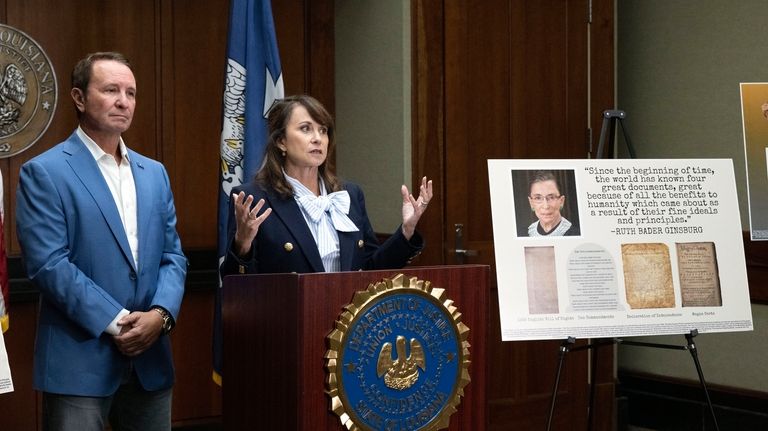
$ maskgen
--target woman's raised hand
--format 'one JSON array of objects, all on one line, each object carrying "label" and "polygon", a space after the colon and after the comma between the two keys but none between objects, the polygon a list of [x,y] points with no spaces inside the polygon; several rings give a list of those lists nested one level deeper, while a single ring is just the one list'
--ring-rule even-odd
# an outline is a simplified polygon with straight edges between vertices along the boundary
[{"label": "woman's raised hand", "polygon": [[433,189],[432,180],[428,180],[425,175],[421,182],[418,199],[409,193],[407,186],[403,185],[401,188],[401,192],[403,200],[402,213],[403,221],[402,228],[404,236],[409,240],[414,234],[417,223],[422,215],[426,210],[433,196]]},{"label": "woman's raised hand", "polygon": [[258,214],[265,203],[264,199],[260,199],[253,208],[251,208],[254,199],[252,195],[245,196],[245,193],[241,191],[239,194],[233,194],[234,205],[236,224],[236,231],[234,241],[234,250],[240,256],[244,256],[250,251],[252,243],[255,238],[260,226],[263,222],[271,213],[272,209],[268,208],[260,215]]}]

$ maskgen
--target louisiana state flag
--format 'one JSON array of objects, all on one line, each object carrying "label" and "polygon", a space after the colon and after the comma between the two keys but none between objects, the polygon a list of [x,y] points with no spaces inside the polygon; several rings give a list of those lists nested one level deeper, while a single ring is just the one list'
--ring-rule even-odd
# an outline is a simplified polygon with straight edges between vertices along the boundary
[{"label": "louisiana state flag", "polygon": [[[227,224],[229,200],[233,188],[252,179],[261,165],[266,143],[267,131],[266,115],[275,100],[284,97],[284,88],[270,0],[232,0],[230,12],[225,86],[223,97],[223,112],[220,148],[221,154],[221,166],[218,211],[218,254],[220,266],[227,251]],[[214,317],[213,352],[213,379],[217,384],[222,384],[222,304],[221,279],[219,279],[219,288],[217,292]]]},{"label": "louisiana state flag", "polygon": [[0,327],[4,333],[9,327],[9,316],[8,312],[9,296],[9,285],[6,254],[4,236],[4,216],[3,209],[4,205],[3,182],[2,174],[0,171]]}]

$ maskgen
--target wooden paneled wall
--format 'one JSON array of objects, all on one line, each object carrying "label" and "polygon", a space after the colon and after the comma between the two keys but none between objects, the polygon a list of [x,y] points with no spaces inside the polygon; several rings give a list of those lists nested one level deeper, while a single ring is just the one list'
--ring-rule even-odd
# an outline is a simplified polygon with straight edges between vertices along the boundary
[{"label": "wooden paneled wall", "polygon": [[[216,247],[216,215],[219,139],[229,4],[227,0],[136,0],[128,2],[109,0],[0,0],[0,22],[24,32],[40,44],[50,58],[57,75],[59,97],[53,122],[43,137],[31,148],[13,157],[0,160],[0,168],[4,174],[6,222],[10,255],[19,255],[19,250],[15,235],[14,207],[19,168],[23,163],[68,137],[78,124],[69,94],[71,68],[88,52],[110,50],[122,51],[133,64],[138,86],[137,107],[132,127],[124,136],[130,148],[164,162],[171,178],[178,214],[178,228],[185,249],[212,249]],[[333,53],[333,1],[282,0],[273,4],[273,9],[287,94],[311,93],[334,111]]]},{"label": "wooden paneled wall", "polygon": [[[71,135],[77,123],[70,96],[70,72],[76,61],[89,52],[112,50],[123,52],[132,63],[138,86],[137,107],[132,127],[124,136],[129,147],[163,162],[171,178],[182,245],[192,263],[178,326],[172,335],[177,373],[177,383],[174,390],[173,421],[178,424],[214,421],[221,415],[221,392],[211,379],[211,335],[214,293],[217,285],[215,249],[217,242],[217,205],[221,111],[229,9],[229,0],[0,0],[0,21],[27,34],[44,48],[56,72],[59,96],[53,121],[44,136],[31,148],[13,157],[0,160],[3,175],[6,246],[12,280],[11,319],[10,330],[5,334],[16,392],[0,395],[0,415],[3,419],[3,430],[33,430],[38,428],[39,396],[31,387],[31,368],[37,309],[37,294],[25,277],[19,257],[20,251],[15,234],[15,193],[20,165]],[[281,0],[272,2],[286,90],[286,94],[311,93],[334,111],[334,71],[333,0]]]},{"label": "wooden paneled wall", "polygon": [[[429,246],[419,259],[442,259],[442,263],[466,262],[496,265],[487,178],[487,160],[511,158],[586,158],[590,142],[587,129],[600,130],[600,112],[613,105],[613,2],[609,0],[478,0],[474,1],[418,0],[412,6],[413,104],[413,171],[426,173],[441,189],[432,200],[443,212],[427,211],[419,226]],[[488,380],[487,389],[489,430],[544,428],[551,402],[557,341],[501,342],[498,307],[489,312],[489,336],[486,346]],[[558,389],[558,404],[553,417],[554,429],[586,429],[589,383],[596,381],[598,404],[594,429],[611,429],[613,394],[612,349],[602,349],[597,380],[589,374],[587,355],[572,355],[564,367],[564,377]],[[498,303],[495,273],[492,277],[491,303]],[[522,267],[522,263],[509,261],[509,265]],[[455,249],[472,251],[461,255]]]}]

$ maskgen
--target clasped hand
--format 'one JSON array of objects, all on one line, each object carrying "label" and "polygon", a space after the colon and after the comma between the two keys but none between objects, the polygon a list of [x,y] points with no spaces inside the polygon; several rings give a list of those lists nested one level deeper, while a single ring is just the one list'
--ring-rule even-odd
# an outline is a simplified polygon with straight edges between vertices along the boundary
[{"label": "clasped hand", "polygon": [[162,332],[163,319],[158,312],[151,310],[146,312],[133,312],[120,319],[117,324],[120,328],[120,333],[112,337],[118,349],[122,353],[127,356],[136,356],[147,350],[158,338]]}]

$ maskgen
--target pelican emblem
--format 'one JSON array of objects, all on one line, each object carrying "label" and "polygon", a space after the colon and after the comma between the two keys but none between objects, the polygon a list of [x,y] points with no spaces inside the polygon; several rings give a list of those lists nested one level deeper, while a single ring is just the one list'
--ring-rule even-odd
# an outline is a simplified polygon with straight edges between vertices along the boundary
[{"label": "pelican emblem", "polygon": [[418,369],[426,370],[425,357],[423,349],[419,341],[413,338],[410,341],[410,353],[406,358],[406,340],[404,336],[397,336],[396,343],[397,358],[392,360],[392,343],[387,342],[383,345],[378,357],[377,368],[377,375],[380,377],[384,376],[384,381],[387,387],[392,389],[403,390],[409,388],[417,381],[419,376]]},{"label": "pelican emblem", "polygon": [[344,430],[372,430],[377,429],[434,431],[449,428],[449,418],[457,409],[469,381],[470,347],[468,340],[470,330],[461,321],[461,314],[446,294],[446,289],[434,286],[431,282],[400,274],[371,284],[355,293],[350,304],[346,305],[326,337],[328,348],[324,356],[326,373],[325,388],[330,400],[329,409],[337,415]]},{"label": "pelican emblem", "polygon": [[8,126],[17,122],[20,114],[19,107],[23,105],[26,99],[28,91],[28,86],[23,74],[15,64],[11,63],[6,66],[5,70],[0,77],[0,127],[4,130]]}]

